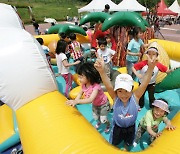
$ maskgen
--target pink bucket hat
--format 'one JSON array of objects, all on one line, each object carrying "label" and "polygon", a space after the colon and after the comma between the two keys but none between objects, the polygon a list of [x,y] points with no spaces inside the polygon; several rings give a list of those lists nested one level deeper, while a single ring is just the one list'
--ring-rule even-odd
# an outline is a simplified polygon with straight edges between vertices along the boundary
[{"label": "pink bucket hat", "polygon": [[167,112],[170,113],[169,109],[168,108],[168,104],[162,100],[156,100],[151,104],[154,106],[158,107]]},{"label": "pink bucket hat", "polygon": [[132,90],[132,87],[134,82],[132,78],[129,74],[120,74],[116,77],[115,81],[115,85],[114,90],[115,92],[116,90],[121,88],[127,90],[129,92],[133,91]]}]

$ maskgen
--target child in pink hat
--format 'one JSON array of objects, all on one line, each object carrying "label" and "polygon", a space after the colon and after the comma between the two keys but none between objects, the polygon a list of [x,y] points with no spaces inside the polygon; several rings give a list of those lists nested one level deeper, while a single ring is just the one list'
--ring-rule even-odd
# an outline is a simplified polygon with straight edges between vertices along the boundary
[{"label": "child in pink hat", "polygon": [[158,137],[161,135],[161,132],[158,132],[158,128],[159,124],[163,121],[166,125],[166,128],[169,130],[174,130],[175,128],[171,123],[169,119],[167,118],[167,114],[170,112],[168,108],[168,104],[165,100],[161,99],[157,99],[152,103],[153,107],[153,109],[147,111],[146,115],[143,117],[139,124],[136,135],[135,141],[133,145],[136,146],[139,141],[139,140],[143,134],[147,131],[149,133],[150,137],[150,142],[152,142]]}]

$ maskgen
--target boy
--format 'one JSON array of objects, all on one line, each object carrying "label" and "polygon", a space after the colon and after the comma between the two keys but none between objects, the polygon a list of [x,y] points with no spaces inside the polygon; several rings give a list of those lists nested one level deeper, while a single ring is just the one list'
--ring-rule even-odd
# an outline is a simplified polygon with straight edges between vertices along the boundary
[{"label": "boy", "polygon": [[83,52],[82,51],[81,44],[77,41],[76,40],[76,34],[72,33],[69,35],[69,37],[71,41],[71,45],[70,43],[69,48],[72,58],[73,56],[74,61],[78,61],[78,60],[82,62],[84,61]]},{"label": "boy", "polygon": [[107,47],[107,42],[105,38],[101,38],[98,40],[99,50],[98,48],[97,53],[98,57],[103,57],[105,65],[105,69],[106,73],[108,76],[109,78],[110,76],[111,68],[112,64],[112,60],[113,56],[115,53],[115,51],[110,49],[110,48]]},{"label": "boy", "polygon": [[135,133],[135,124],[138,112],[138,103],[140,98],[144,92],[150,80],[155,65],[156,65],[157,61],[156,57],[153,57],[152,59],[148,57],[148,64],[149,66],[147,71],[145,75],[144,74],[143,82],[136,91],[133,92],[133,80],[131,76],[127,74],[121,74],[116,77],[114,89],[110,81],[110,80],[104,70],[104,61],[102,57],[101,57],[99,58],[98,58],[95,64],[95,68],[97,69],[100,74],[102,80],[109,94],[114,101],[113,114],[113,124],[111,133],[110,138],[110,143],[116,146],[122,141],[124,141],[126,149],[128,145],[132,145],[134,139]]}]

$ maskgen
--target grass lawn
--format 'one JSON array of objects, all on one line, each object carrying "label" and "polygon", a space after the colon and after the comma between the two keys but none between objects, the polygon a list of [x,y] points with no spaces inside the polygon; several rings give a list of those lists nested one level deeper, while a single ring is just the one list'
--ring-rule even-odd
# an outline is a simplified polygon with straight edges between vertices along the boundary
[{"label": "grass lawn", "polygon": [[35,18],[38,22],[43,22],[44,18],[47,17],[53,18],[59,21],[65,20],[67,15],[71,17],[76,16],[78,16],[78,9],[87,4],[76,0],[0,0],[0,3],[4,3],[16,6],[18,12],[22,19],[25,24],[30,23],[31,19],[30,18],[30,14],[28,10],[28,6],[30,6],[32,8],[32,12]]}]

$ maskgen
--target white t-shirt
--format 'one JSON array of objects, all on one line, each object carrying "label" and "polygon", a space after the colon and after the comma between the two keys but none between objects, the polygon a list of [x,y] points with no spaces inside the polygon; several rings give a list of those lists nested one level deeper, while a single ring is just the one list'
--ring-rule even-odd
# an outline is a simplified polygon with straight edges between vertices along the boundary
[{"label": "white t-shirt", "polygon": [[56,54],[57,65],[58,69],[58,73],[64,74],[68,74],[69,72],[69,67],[65,67],[63,64],[63,60],[67,59],[66,55],[64,53],[60,53],[59,55]]},{"label": "white t-shirt", "polygon": [[100,49],[97,50],[98,55],[102,57],[103,57],[105,64],[109,63],[111,61],[111,57],[115,54],[115,51],[107,47],[106,47],[104,51],[103,51]]},{"label": "white t-shirt", "polygon": [[45,54],[48,54],[49,52],[49,48],[47,46],[43,45],[42,46],[42,47],[44,51]]}]

